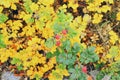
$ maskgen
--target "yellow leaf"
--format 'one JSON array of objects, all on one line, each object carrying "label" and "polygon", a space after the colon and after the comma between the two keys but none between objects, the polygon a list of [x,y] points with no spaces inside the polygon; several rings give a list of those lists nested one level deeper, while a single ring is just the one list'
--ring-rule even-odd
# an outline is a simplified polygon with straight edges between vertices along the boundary
[{"label": "yellow leaf", "polygon": [[112,44],[116,44],[114,43],[119,39],[117,35],[114,31],[110,31],[109,33],[110,37],[110,41]]},{"label": "yellow leaf", "polygon": [[110,4],[113,4],[114,2],[114,0],[108,0]]},{"label": "yellow leaf", "polygon": [[69,76],[70,75],[66,69],[61,72],[63,72],[65,76]]},{"label": "yellow leaf", "polygon": [[93,18],[92,22],[96,24],[100,23],[102,19],[103,15],[101,14],[95,13],[93,17]]},{"label": "yellow leaf", "polygon": [[72,7],[75,13],[77,11],[77,7],[80,6],[76,3],[74,2],[76,1],[73,0],[69,1],[68,7]]},{"label": "yellow leaf", "polygon": [[120,55],[116,57],[115,58],[116,61],[120,60]]},{"label": "yellow leaf", "polygon": [[91,16],[87,14],[86,13],[83,17],[83,22],[88,22],[86,23],[90,22],[91,18]]},{"label": "yellow leaf", "polygon": [[3,5],[5,8],[9,8],[11,4],[11,1],[9,0],[3,0],[5,1],[1,0],[0,1],[0,5]]},{"label": "yellow leaf", "polygon": [[[23,12],[23,21],[24,19],[27,23],[27,20],[31,18],[32,16],[32,14],[25,14],[25,16]],[[21,17],[22,17],[22,16],[21,15]]]},{"label": "yellow leaf", "polygon": [[111,6],[105,5],[101,7],[101,12],[107,13],[106,12],[111,10]]},{"label": "yellow leaf", "polygon": [[111,54],[107,54],[106,57],[107,58],[112,58],[112,55]]},{"label": "yellow leaf", "polygon": [[27,75],[29,76],[33,74],[33,70],[27,70]]},{"label": "yellow leaf", "polygon": [[50,60],[50,61],[52,64],[56,64],[56,57],[52,57]]},{"label": "yellow leaf", "polygon": [[97,44],[95,52],[98,54],[101,53],[103,53],[103,49],[104,49],[102,46],[98,45]]},{"label": "yellow leaf", "polygon": [[19,16],[19,18],[25,18],[23,17],[27,14],[23,11],[22,11],[18,14]]},{"label": "yellow leaf", "polygon": [[120,20],[120,12],[118,12],[116,16],[116,20]]},{"label": "yellow leaf", "polygon": [[88,5],[87,8],[89,11],[95,11],[96,10],[96,6],[92,3],[89,3],[89,7]]},{"label": "yellow leaf", "polygon": [[15,4],[11,4],[11,9],[16,10],[17,8]]},{"label": "yellow leaf", "polygon": [[39,8],[38,4],[32,3],[30,6],[30,7],[33,12],[38,10],[38,6]]},{"label": "yellow leaf", "polygon": [[75,18],[75,20],[77,23],[81,23],[82,22],[82,18],[83,17],[79,16]]},{"label": "yellow leaf", "polygon": [[79,35],[76,36],[70,39],[71,43],[71,45],[72,47],[75,42],[76,42],[80,43]]},{"label": "yellow leaf", "polygon": [[0,14],[2,12],[3,8],[4,7],[0,6]]},{"label": "yellow leaf", "polygon": [[46,0],[39,0],[39,3],[41,3],[47,6],[49,6],[53,4],[54,2],[54,0],[48,0],[50,1]]},{"label": "yellow leaf", "polygon": [[42,35],[42,37],[47,38],[45,39],[52,37],[54,35],[53,31],[54,33],[53,29],[49,27],[45,27],[43,30]]}]

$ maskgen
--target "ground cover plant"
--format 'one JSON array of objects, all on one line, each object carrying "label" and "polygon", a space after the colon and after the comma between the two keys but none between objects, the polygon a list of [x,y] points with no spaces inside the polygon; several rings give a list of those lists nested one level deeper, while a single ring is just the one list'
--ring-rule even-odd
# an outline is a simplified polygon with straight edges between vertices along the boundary
[{"label": "ground cover plant", "polygon": [[[62,80],[66,79],[71,80],[93,80],[93,78],[96,80],[104,80],[102,79],[108,80],[105,76],[109,77],[109,80],[120,80],[120,22],[120,0],[48,0],[0,0],[0,62],[1,70],[11,71],[16,76],[22,76],[22,78],[26,78],[26,76],[28,80]],[[97,70],[98,72],[96,76],[92,76],[91,72]]]}]

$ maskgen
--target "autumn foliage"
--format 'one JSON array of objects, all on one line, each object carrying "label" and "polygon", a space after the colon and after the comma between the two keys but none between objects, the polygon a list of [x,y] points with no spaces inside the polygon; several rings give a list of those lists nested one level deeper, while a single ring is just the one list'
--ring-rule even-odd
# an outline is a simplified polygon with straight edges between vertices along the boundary
[{"label": "autumn foliage", "polygon": [[100,72],[96,75],[96,80],[101,80],[106,74],[111,76],[110,80],[120,80],[120,41],[120,37],[119,39],[120,33],[120,5],[119,7],[120,2],[116,0],[48,0],[0,0],[0,65],[9,64],[5,67],[10,71],[11,71],[17,76],[29,77],[31,80],[33,79],[40,80],[38,79],[61,80],[65,79],[72,80],[92,80],[93,77],[90,74],[91,71],[96,70]]}]

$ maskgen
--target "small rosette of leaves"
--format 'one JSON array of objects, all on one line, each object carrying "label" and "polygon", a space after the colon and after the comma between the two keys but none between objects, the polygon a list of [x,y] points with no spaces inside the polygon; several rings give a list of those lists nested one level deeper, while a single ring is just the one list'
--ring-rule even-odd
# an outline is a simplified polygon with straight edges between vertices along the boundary
[{"label": "small rosette of leaves", "polygon": [[91,62],[95,62],[99,60],[99,58],[97,54],[95,52],[95,47],[89,46],[91,47],[89,47],[83,51],[82,51],[80,55],[80,59],[81,63],[86,64]]}]

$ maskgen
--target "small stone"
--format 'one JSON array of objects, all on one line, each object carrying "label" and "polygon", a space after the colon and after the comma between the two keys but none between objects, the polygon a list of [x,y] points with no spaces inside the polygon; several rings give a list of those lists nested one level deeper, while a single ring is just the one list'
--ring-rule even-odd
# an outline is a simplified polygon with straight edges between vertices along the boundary
[{"label": "small stone", "polygon": [[14,75],[12,72],[4,71],[1,76],[1,80],[20,80],[21,77],[15,76]]}]

